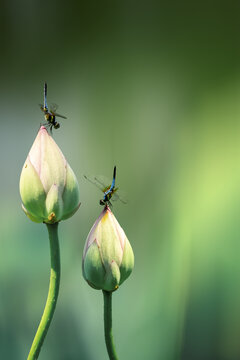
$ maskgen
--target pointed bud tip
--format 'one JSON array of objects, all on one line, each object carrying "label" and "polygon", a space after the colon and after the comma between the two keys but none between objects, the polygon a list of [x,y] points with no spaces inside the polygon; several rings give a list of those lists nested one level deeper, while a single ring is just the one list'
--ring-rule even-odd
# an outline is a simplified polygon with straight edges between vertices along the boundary
[{"label": "pointed bud tip", "polygon": [[45,126],[43,125],[42,125],[39,130],[38,133],[39,134],[44,134],[45,136],[45,134],[49,136],[50,136]]}]

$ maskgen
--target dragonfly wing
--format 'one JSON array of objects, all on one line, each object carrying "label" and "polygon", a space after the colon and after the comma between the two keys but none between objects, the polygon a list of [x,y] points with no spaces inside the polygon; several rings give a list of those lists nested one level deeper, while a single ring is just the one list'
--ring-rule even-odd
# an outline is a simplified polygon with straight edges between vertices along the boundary
[{"label": "dragonfly wing", "polygon": [[127,204],[126,194],[120,190],[119,191],[117,187],[112,196],[112,200],[115,201],[119,200],[120,201],[124,204]]},{"label": "dragonfly wing", "polygon": [[50,111],[52,114],[52,115],[66,119],[67,117],[64,116],[57,113],[56,112],[58,108],[58,105],[54,103],[51,103],[50,106]]},{"label": "dragonfly wing", "polygon": [[57,113],[53,112],[53,116],[54,115],[61,118],[66,119],[68,118],[64,116]]},{"label": "dragonfly wing", "polygon": [[50,111],[55,113],[57,111],[58,107],[59,106],[55,103],[51,103],[49,109],[50,107]]},{"label": "dragonfly wing", "polygon": [[93,176],[88,176],[84,175],[85,180],[86,179],[97,187],[103,192],[104,192],[103,186],[99,183],[97,182],[95,177]]},{"label": "dragonfly wing", "polygon": [[102,175],[96,175],[98,176],[94,176],[94,180],[100,185],[102,186],[103,191],[105,191],[110,188],[112,181],[113,180],[111,180],[106,177]]}]

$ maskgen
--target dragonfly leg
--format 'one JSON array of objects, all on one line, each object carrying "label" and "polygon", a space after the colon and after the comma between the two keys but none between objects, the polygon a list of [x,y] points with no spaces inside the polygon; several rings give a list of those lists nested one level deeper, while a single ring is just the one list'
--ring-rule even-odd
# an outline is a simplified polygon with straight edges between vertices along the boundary
[{"label": "dragonfly leg", "polygon": [[48,126],[49,128],[49,123],[47,122],[45,123],[40,123],[40,127],[43,126],[47,128]]}]

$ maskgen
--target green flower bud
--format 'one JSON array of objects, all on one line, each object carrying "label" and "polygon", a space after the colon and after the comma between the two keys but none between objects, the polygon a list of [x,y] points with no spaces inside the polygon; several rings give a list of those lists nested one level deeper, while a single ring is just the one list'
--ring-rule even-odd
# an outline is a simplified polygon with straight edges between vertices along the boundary
[{"label": "green flower bud", "polygon": [[84,279],[94,288],[109,291],[114,291],[128,278],[131,273],[134,266],[134,255],[130,244],[123,230],[119,224],[108,206],[106,206],[94,224],[87,238],[83,254],[83,260],[82,265]]},{"label": "green flower bud", "polygon": [[41,126],[23,167],[20,179],[20,193],[22,200],[22,206],[25,213],[32,221],[37,222],[54,223],[69,218],[76,212],[80,205],[79,200],[79,192],[78,183],[76,177],[61,151],[53,139],[48,133],[45,127]]}]

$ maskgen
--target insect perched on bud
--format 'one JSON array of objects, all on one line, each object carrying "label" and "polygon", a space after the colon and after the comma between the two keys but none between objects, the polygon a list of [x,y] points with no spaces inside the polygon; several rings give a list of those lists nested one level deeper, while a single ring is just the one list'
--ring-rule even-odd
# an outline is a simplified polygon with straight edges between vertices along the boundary
[{"label": "insect perched on bud", "polygon": [[52,104],[49,110],[47,103],[47,84],[45,81],[44,86],[44,104],[45,105],[39,104],[40,108],[44,113],[44,117],[47,122],[48,123],[44,125],[47,126],[49,126],[51,134],[53,126],[56,129],[60,128],[60,123],[56,121],[56,117],[60,117],[61,118],[66,119],[66,117],[57,113],[56,112],[57,108],[58,108],[57,104]]},{"label": "insect perched on bud", "polygon": [[119,199],[122,203],[126,204],[126,200],[123,197],[121,193],[119,195],[119,189],[116,185],[116,166],[114,166],[113,174],[113,178],[111,184],[108,180],[104,179],[100,176],[89,177],[85,175],[84,174],[85,179],[86,179],[96,186],[104,193],[102,199],[100,199],[99,204],[105,206],[105,205],[112,206],[111,200],[117,200]]}]

